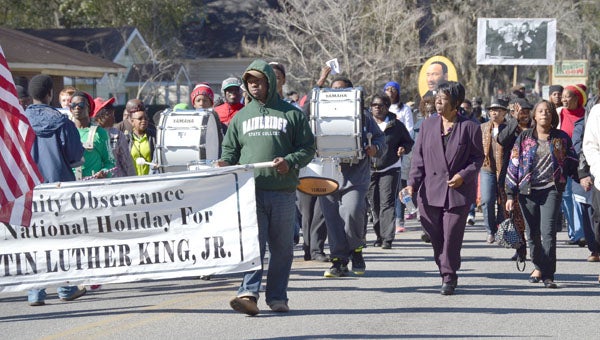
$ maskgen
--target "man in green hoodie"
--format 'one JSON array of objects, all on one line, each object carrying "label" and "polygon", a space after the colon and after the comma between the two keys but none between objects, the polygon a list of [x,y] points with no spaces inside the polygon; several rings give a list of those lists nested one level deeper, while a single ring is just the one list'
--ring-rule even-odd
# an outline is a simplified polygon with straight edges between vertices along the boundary
[{"label": "man in green hoodie", "polygon": [[[269,243],[270,258],[266,290],[266,303],[274,312],[289,312],[287,289],[293,257],[296,189],[298,183],[298,171],[313,159],[315,152],[314,137],[304,114],[299,109],[279,98],[276,88],[276,76],[271,66],[263,60],[254,60],[246,70],[242,78],[245,86],[252,100],[232,118],[222,144],[222,156],[218,163],[221,166],[272,161],[274,167],[255,170],[255,180],[258,227],[261,261],[264,257],[266,243]],[[263,269],[246,273],[235,298],[230,301],[230,306],[236,311],[250,315],[259,314],[257,304]]]}]

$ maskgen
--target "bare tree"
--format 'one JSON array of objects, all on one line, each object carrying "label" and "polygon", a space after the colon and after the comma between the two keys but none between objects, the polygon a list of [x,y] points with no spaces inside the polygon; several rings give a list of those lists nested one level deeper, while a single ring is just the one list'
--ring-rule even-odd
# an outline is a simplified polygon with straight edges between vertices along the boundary
[{"label": "bare tree", "polygon": [[331,0],[279,0],[280,10],[265,9],[260,12],[260,19],[268,28],[270,38],[261,40],[255,45],[243,44],[246,53],[286,64],[289,82],[295,87],[307,89],[313,86],[326,60],[338,58],[343,72],[357,85],[361,85],[370,93],[380,90],[384,83],[390,80],[402,80],[407,66],[419,64],[419,36],[415,28],[422,15],[421,11],[413,7],[411,1],[374,0],[341,1]]},{"label": "bare tree", "polygon": [[[465,84],[469,95],[489,97],[499,89],[508,89],[512,84],[514,67],[510,66],[480,66],[476,65],[477,21],[478,17],[505,18],[557,18],[558,28],[556,59],[586,59],[590,61],[591,84],[600,72],[600,68],[595,67],[600,61],[600,26],[597,20],[600,10],[596,0],[548,0],[512,2],[508,6],[506,1],[450,0],[360,0],[351,1],[330,0],[279,0],[279,10],[262,10],[257,19],[266,26],[269,35],[255,45],[243,44],[245,53],[285,63],[289,70],[288,80],[293,86],[306,89],[312,86],[326,60],[336,57],[340,60],[343,70],[356,85],[361,85],[372,93],[389,80],[398,80],[403,86],[403,93],[417,94],[418,71],[425,60],[434,55],[444,55],[454,62],[461,82]],[[548,83],[548,67],[525,67],[519,66],[519,79],[532,78],[539,72],[542,82]]]}]

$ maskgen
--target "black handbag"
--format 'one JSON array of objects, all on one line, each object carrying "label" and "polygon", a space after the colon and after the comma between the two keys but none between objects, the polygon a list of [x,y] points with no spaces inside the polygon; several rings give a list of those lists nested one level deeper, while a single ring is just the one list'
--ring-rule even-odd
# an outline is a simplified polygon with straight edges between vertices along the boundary
[{"label": "black handbag", "polygon": [[[519,254],[521,249],[521,248],[525,243],[521,236],[517,230],[514,224],[513,217],[511,212],[509,217],[502,222],[498,225],[498,229],[496,234],[496,238],[497,244],[504,247],[508,249],[516,249]],[[526,266],[525,259],[525,255],[518,254],[516,261],[516,266],[519,271],[523,272]]]},{"label": "black handbag", "polygon": [[519,249],[523,244],[524,246],[524,241],[519,233],[516,228],[514,224],[511,211],[510,216],[498,225],[498,229],[496,235],[497,244],[506,248]]}]

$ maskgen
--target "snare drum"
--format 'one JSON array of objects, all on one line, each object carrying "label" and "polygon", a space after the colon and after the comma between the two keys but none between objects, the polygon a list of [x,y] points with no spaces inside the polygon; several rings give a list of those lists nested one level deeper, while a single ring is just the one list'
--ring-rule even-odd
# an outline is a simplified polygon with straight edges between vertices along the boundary
[{"label": "snare drum", "polygon": [[161,113],[159,124],[157,131],[157,161],[162,172],[184,171],[188,169],[188,164],[204,160],[215,160],[219,158],[219,152],[220,148],[219,137],[220,131],[216,119],[218,119],[212,110],[181,110],[173,111],[169,109]]},{"label": "snare drum", "polygon": [[360,159],[365,157],[362,147],[362,113],[363,107],[362,88],[335,89],[313,89],[311,103],[311,126],[315,139],[317,156],[321,158]]},{"label": "snare drum", "polygon": [[337,160],[330,158],[316,158],[305,167],[300,169],[299,174],[300,183],[297,188],[300,191],[306,194],[316,196],[328,195],[336,191],[342,183],[343,179],[339,163]]}]

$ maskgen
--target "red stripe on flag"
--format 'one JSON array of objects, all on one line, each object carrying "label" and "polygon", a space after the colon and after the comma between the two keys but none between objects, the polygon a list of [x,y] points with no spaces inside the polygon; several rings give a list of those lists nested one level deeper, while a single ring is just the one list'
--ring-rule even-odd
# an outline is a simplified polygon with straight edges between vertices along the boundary
[{"label": "red stripe on flag", "polygon": [[2,49],[0,46],[0,151],[2,155],[0,159],[0,170],[2,177],[0,184],[0,221],[13,224],[24,225],[29,225],[32,214],[31,210],[33,193],[33,188],[42,181],[42,177],[36,165],[31,156],[30,151],[35,141],[35,135],[18,101],[16,89]]},{"label": "red stripe on flag", "polygon": [[[4,114],[8,119],[9,126],[6,126],[2,118],[0,121],[0,131],[2,131],[1,139],[3,140],[5,146],[11,157],[10,159],[3,158],[0,163],[1,173],[6,177],[8,173],[13,179],[13,171],[18,170],[13,167],[18,167],[21,173],[28,174],[25,178],[27,187],[35,186],[33,178],[29,175],[30,171],[28,168],[33,161],[28,150],[31,150],[34,140],[30,143],[25,142],[20,138],[14,134],[7,133],[4,131],[19,131],[20,120],[18,116],[9,114],[5,108],[7,103],[0,100],[0,113]],[[6,162],[13,163],[11,169],[6,168]],[[9,182],[10,179],[6,178],[9,185],[17,185],[17,183]],[[26,162],[21,161],[26,157]],[[0,200],[0,204],[5,203]],[[28,130],[32,130],[29,126]]]}]

